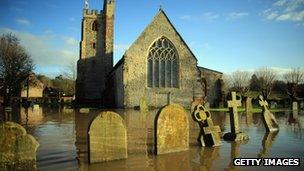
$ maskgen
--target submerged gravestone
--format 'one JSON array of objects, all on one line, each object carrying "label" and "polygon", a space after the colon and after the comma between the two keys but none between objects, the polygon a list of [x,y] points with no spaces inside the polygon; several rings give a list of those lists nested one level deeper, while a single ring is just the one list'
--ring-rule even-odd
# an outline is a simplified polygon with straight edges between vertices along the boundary
[{"label": "submerged gravestone", "polygon": [[81,108],[80,110],[79,108],[79,113],[86,114],[90,112],[90,108]]},{"label": "submerged gravestone", "polygon": [[204,105],[205,108],[209,110],[210,108],[210,103],[209,102],[205,102]]},{"label": "submerged gravestone", "polygon": [[219,133],[221,133],[221,130],[219,126],[214,126],[211,116],[211,114],[204,106],[200,105],[199,105],[195,107],[195,111],[193,113],[195,119],[199,124],[199,125],[201,128],[201,134],[199,140],[202,146],[207,146],[211,147],[215,146],[219,146],[221,145],[221,141]]},{"label": "submerged gravestone", "polygon": [[251,114],[252,112],[252,97],[247,97],[246,100],[246,107],[245,105],[246,109],[246,114]]},{"label": "submerged gravestone", "polygon": [[141,116],[144,118],[146,118],[148,111],[148,106],[145,98],[141,98],[140,101],[140,106],[139,104]]},{"label": "submerged gravestone", "polygon": [[15,165],[26,163],[32,163],[36,161],[36,152],[39,145],[39,144],[34,137],[28,134],[27,133],[25,129],[20,125],[16,123],[12,122],[6,122],[0,124],[0,165]]},{"label": "submerged gravestone", "polygon": [[298,103],[297,102],[293,102],[292,105],[292,109],[293,111],[297,111],[298,109]]},{"label": "submerged gravestone", "polygon": [[157,154],[161,154],[175,152],[188,150],[189,146],[189,125],[188,116],[183,107],[179,105],[175,104],[171,104],[164,107],[159,111],[157,116],[156,117],[155,125],[156,127],[156,152]]},{"label": "submerged gravestone", "polygon": [[304,101],[301,101],[300,104],[300,109],[302,109],[303,111],[304,107]]},{"label": "submerged gravestone", "polygon": [[237,141],[248,140],[249,138],[250,137],[246,134],[241,132],[240,129],[238,117],[238,107],[241,106],[241,100],[237,100],[236,96],[236,92],[231,92],[231,99],[232,100],[228,101],[228,105],[230,118],[230,122],[231,132],[225,134],[223,138],[226,140],[231,141]]},{"label": "submerged gravestone", "polygon": [[262,108],[263,114],[262,113],[263,122],[265,126],[267,132],[271,132],[278,131],[279,129],[278,123],[274,115],[270,112],[268,108],[268,104],[266,100],[263,99],[263,96],[260,95],[259,98],[260,98],[259,103]]},{"label": "submerged gravestone", "polygon": [[116,113],[108,111],[100,113],[92,122],[89,128],[89,159],[90,163],[94,163],[99,162],[123,159],[127,158],[127,138],[126,129],[123,123],[123,119]]}]

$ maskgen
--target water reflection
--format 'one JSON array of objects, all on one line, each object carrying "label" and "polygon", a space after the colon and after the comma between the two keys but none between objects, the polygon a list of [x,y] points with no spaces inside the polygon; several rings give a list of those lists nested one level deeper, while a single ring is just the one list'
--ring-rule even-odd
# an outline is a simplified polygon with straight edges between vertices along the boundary
[{"label": "water reflection", "polygon": [[251,126],[253,122],[253,113],[251,111],[247,111],[249,112],[246,112],[246,122],[247,126]]},{"label": "water reflection", "polygon": [[280,131],[275,131],[277,132],[266,132],[263,138],[262,143],[262,149],[258,155],[259,158],[263,158],[267,156],[269,152],[269,150],[271,147],[275,139],[279,132]]},{"label": "water reflection", "polygon": [[243,145],[247,144],[249,140],[244,140],[246,141],[242,141],[230,142],[231,146],[230,153],[230,161],[229,165],[224,169],[227,171],[241,170],[238,167],[233,165],[233,159],[239,157],[240,155],[240,146]]},{"label": "water reflection", "polygon": [[[220,156],[219,154],[220,150],[220,146],[216,146],[218,147],[204,147],[200,149],[198,149],[197,155],[198,157],[193,160],[197,162],[194,162],[193,166],[193,170],[196,171],[210,171],[212,167],[214,161],[218,159]],[[197,161],[198,160],[200,161]]]},{"label": "water reflection", "polygon": [[[231,143],[223,142],[221,147],[211,148],[200,148],[197,139],[200,129],[197,123],[193,121],[189,111],[190,147],[189,151],[157,156],[153,155],[154,147],[154,120],[157,110],[150,110],[146,116],[142,115],[140,111],[130,110],[114,110],[122,116],[127,129],[128,147],[128,159],[110,162],[89,165],[88,162],[87,130],[92,119],[102,111],[98,110],[90,110],[90,113],[84,114],[78,111],[64,107],[53,107],[41,106],[39,110],[31,108],[26,109],[15,107],[7,118],[20,123],[27,128],[27,131],[33,135],[38,141],[40,145],[37,156],[37,164],[38,170],[59,170],[63,169],[70,170],[172,170],[195,170],[199,171],[212,170],[257,170],[253,167],[248,168],[238,167],[234,167],[232,161],[234,157],[256,157],[257,155],[272,157],[286,157],[290,156],[297,157],[303,156],[304,152],[303,145],[303,133],[302,128],[304,113],[298,113],[297,118],[297,122],[293,123],[288,122],[291,113],[275,113],[280,126],[280,137],[271,133],[265,134],[265,129],[261,117],[261,113],[253,113],[252,116],[241,117],[240,122],[241,127],[246,127],[246,132],[251,138],[247,144],[242,144],[234,142]],[[222,131],[229,127],[229,115],[225,113],[212,112],[213,121],[215,125],[220,125]],[[261,142],[263,147],[261,150]]]}]

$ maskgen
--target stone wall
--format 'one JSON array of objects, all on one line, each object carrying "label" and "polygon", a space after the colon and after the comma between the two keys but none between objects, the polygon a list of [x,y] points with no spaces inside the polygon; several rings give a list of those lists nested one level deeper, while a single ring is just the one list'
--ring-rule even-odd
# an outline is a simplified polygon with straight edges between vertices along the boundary
[{"label": "stone wall", "polygon": [[201,77],[202,81],[204,84],[204,89],[206,97],[206,99],[210,104],[212,106],[218,106],[218,102],[220,101],[222,97],[221,96],[222,87],[221,86],[223,73],[206,68],[202,67],[199,67],[201,73]]},{"label": "stone wall", "polygon": [[[160,11],[153,20],[139,37],[126,52],[124,56],[123,71],[124,103],[124,107],[131,107],[138,106],[141,98],[146,96],[148,105],[156,107],[164,106],[169,100],[173,103],[178,103],[189,108],[193,100],[195,89],[202,89],[196,79],[199,77],[199,71],[197,68],[197,60],[173,26],[163,11],[161,9]],[[164,36],[174,44],[179,56],[179,88],[153,88],[147,87],[147,61],[148,51],[151,45],[158,39]]]},{"label": "stone wall", "polygon": [[[113,67],[113,38],[114,16],[114,1],[105,2],[103,11],[84,9],[83,13],[82,28],[82,32],[80,46],[80,58],[77,64],[76,96],[76,100],[81,103],[87,103],[91,102],[100,104],[105,88],[106,77]],[[96,29],[94,29],[94,24],[96,24]]]}]

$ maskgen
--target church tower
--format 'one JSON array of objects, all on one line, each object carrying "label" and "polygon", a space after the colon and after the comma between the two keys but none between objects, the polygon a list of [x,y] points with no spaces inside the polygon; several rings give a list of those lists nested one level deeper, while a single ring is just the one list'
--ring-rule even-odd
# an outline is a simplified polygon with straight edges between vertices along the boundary
[{"label": "church tower", "polygon": [[82,103],[92,103],[96,104],[100,103],[102,98],[106,80],[108,74],[113,68],[113,49],[114,15],[114,10],[115,4],[114,0],[104,0],[103,10],[99,11],[89,9],[89,5],[88,0],[85,0],[85,5],[84,5],[82,22],[81,27],[80,55],[77,64],[76,96],[77,102]]}]

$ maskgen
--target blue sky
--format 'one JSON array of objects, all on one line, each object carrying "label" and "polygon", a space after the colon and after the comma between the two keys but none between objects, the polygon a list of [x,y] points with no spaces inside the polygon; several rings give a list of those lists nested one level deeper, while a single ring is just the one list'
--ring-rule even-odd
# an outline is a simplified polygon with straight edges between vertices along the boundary
[{"label": "blue sky", "polygon": [[[275,68],[279,71],[285,71],[290,68],[299,67],[304,68],[304,0],[186,0],[116,0],[115,23],[115,42],[114,63],[119,60],[124,52],[135,40],[157,13],[161,5],[176,28],[190,47],[198,59],[198,65],[226,73],[238,70],[247,70],[252,71],[257,68],[266,66]],[[0,0],[0,34],[12,32],[20,38],[22,44],[32,56],[36,64],[36,72],[53,76],[59,75],[66,67],[78,60],[81,22],[84,0],[49,0],[45,1],[37,0]],[[90,9],[102,9],[103,0],[89,0]]]}]

